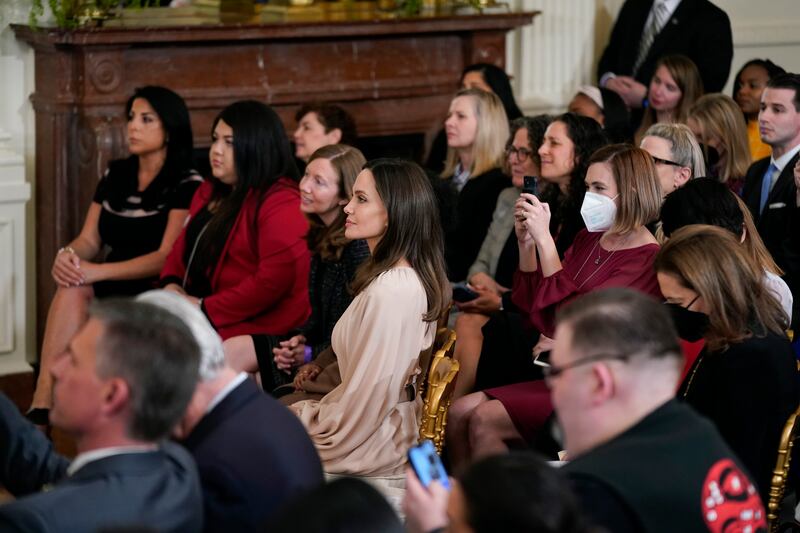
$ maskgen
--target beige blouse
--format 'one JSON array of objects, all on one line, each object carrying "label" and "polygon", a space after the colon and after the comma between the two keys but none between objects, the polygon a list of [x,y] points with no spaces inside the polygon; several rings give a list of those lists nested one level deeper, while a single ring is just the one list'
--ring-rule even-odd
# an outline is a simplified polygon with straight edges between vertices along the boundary
[{"label": "beige blouse", "polygon": [[290,406],[306,427],[319,452],[325,471],[331,473],[371,476],[402,475],[408,448],[417,442],[421,399],[401,402],[401,394],[410,377],[419,373],[419,353],[431,345],[434,339],[436,324],[424,322],[422,317],[427,310],[426,293],[415,271],[408,267],[397,267],[384,272],[357,295],[335,326],[332,335],[332,347],[338,358],[342,382],[320,400],[306,400]]}]

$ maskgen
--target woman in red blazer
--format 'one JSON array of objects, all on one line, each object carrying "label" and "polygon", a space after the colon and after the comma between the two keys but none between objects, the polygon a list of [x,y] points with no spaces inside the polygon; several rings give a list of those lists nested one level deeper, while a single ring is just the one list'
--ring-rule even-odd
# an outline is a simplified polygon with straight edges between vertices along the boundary
[{"label": "woman in red blazer", "polygon": [[192,201],[189,220],[173,248],[161,273],[161,285],[167,290],[179,293],[201,308],[223,339],[238,335],[258,333],[280,336],[304,323],[310,312],[307,285],[310,257],[304,238],[308,228],[299,206],[298,175],[282,123],[273,110],[264,104],[254,101],[241,101],[230,105],[217,116],[212,127],[212,145],[209,153],[213,177],[199,188]]}]

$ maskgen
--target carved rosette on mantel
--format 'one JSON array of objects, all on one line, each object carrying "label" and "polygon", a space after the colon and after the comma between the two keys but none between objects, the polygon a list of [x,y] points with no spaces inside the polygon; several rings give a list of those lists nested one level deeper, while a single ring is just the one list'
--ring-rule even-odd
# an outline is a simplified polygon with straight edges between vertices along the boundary
[{"label": "carved rosette on mantel", "polygon": [[[144,22],[138,14],[134,23],[121,18],[101,28],[83,28],[67,31],[11,25],[17,39],[33,46],[35,53],[35,92],[31,98],[36,115],[37,329],[39,342],[54,287],[49,273],[56,250],[77,234],[96,185],[109,160],[126,155],[124,104],[135,88],[145,85],[165,85],[185,98],[190,111],[196,147],[208,147],[212,120],[223,107],[237,100],[255,98],[272,105],[290,131],[294,128],[294,112],[304,103],[323,100],[340,103],[356,118],[360,135],[368,137],[427,133],[440,129],[463,67],[478,61],[504,66],[506,32],[530,23],[537,12],[463,16],[443,15],[404,18],[363,18],[277,22],[212,23],[178,26],[165,10],[163,16]],[[140,15],[161,9],[145,9]]]}]

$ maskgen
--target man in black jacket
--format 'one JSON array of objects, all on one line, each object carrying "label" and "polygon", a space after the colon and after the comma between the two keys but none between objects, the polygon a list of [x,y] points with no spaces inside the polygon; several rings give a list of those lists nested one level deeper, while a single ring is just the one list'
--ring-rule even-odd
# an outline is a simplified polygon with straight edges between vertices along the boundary
[{"label": "man in black jacket", "polygon": [[606,289],[586,295],[564,308],[559,317],[551,363],[545,374],[565,440],[568,463],[563,468],[588,515],[598,525],[616,533],[628,532],[681,531],[766,530],[766,514],[757,490],[711,422],[673,398],[684,364],[676,333],[665,306],[631,289]]},{"label": "man in black jacket", "polygon": [[0,532],[51,532],[92,533],[108,529],[125,528],[172,532],[200,532],[202,525],[201,492],[192,456],[175,444],[161,443],[184,411],[197,381],[199,352],[190,332],[178,318],[156,307],[130,301],[106,301],[91,308],[89,319],[52,366],[54,382],[54,404],[49,416],[53,424],[74,437],[79,455],[71,462],[55,452],[48,438],[25,419],[7,398],[0,394],[0,483],[19,499],[0,506]]},{"label": "man in black jacket", "polygon": [[772,156],[753,163],[747,173],[742,195],[754,218],[759,233],[774,260],[784,272],[784,278],[794,297],[792,323],[795,330],[800,324],[800,195],[796,175],[800,174],[800,169],[796,170],[800,156],[800,74],[786,73],[771,79],[763,92],[759,120],[761,140],[772,147]]},{"label": "man in black jacket", "polygon": [[244,373],[237,373],[226,365],[221,340],[202,312],[184,298],[168,291],[151,291],[140,295],[138,299],[170,310],[177,315],[190,327],[201,350],[200,378],[189,406],[174,434],[196,459],[203,493],[205,522],[204,532],[236,531],[242,533],[262,531],[264,523],[279,506],[306,491],[315,488],[324,482],[321,462],[314,445],[299,419],[276,400],[266,394]]},{"label": "man in black jacket", "polygon": [[690,58],[697,66],[700,72],[706,92],[718,92],[722,90],[729,76],[733,53],[733,44],[730,20],[724,11],[707,0],[626,0],[621,9],[611,34],[609,42],[600,59],[597,73],[599,84],[617,92],[631,109],[641,108],[647,95],[647,88],[654,73],[656,62],[665,55],[681,54]]}]

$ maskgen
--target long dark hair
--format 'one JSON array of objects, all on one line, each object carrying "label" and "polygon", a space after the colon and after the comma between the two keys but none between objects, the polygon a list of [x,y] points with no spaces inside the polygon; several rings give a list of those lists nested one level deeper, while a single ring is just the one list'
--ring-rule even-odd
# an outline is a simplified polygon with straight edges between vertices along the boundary
[{"label": "long dark hair", "polygon": [[146,100],[156,113],[162,124],[167,145],[167,154],[165,166],[174,171],[176,179],[180,178],[180,174],[192,168],[193,137],[188,109],[183,99],[178,94],[167,88],[159,86],[145,86],[135,89],[133,94],[128,100],[125,107],[126,117],[129,117],[134,100],[138,98]]},{"label": "long dark hair", "polygon": [[574,145],[574,163],[566,196],[558,186],[552,185],[545,187],[541,195],[541,200],[548,203],[553,211],[555,220],[563,220],[568,217],[569,213],[579,209],[583,201],[586,189],[584,181],[591,155],[598,149],[608,144],[608,139],[601,126],[594,119],[580,116],[574,113],[566,113],[552,118],[552,122],[562,122],[566,127],[567,135]]},{"label": "long dark hair", "polygon": [[386,232],[375,247],[370,258],[361,265],[352,283],[353,294],[357,294],[371,283],[377,276],[393,267],[400,260],[405,258],[417,274],[426,292],[428,308],[423,320],[434,323],[446,312],[450,305],[449,286],[443,254],[443,239],[436,198],[430,181],[421,167],[410,161],[384,158],[368,162],[363,168],[372,172],[378,193],[387,211],[388,225]]},{"label": "long dark hair", "polygon": [[[198,244],[191,270],[208,274],[216,264],[246,197],[252,192],[258,196],[258,204],[262,202],[268,190],[282,177],[290,178],[296,183],[298,179],[298,173],[283,124],[276,113],[268,106],[258,101],[246,100],[233,103],[221,111],[212,124],[212,133],[221,120],[231,127],[233,134],[234,165],[237,178],[236,186],[227,185],[213,178],[213,189],[209,205],[217,205],[214,214]],[[256,220],[247,221],[255,225]]]},{"label": "long dark hair", "polygon": [[479,72],[486,83],[501,100],[509,121],[524,116],[516,103],[510,83],[510,79],[503,69],[491,64],[485,63],[477,63],[465,67],[461,76],[462,82],[465,75],[470,72]]}]

